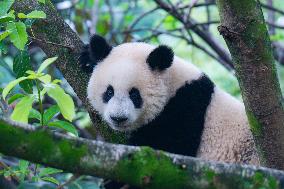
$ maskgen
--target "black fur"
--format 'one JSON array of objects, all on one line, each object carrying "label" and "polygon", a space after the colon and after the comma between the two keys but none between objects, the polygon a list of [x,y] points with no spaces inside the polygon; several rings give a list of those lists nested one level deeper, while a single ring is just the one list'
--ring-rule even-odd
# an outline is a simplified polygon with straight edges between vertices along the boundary
[{"label": "black fur", "polygon": [[204,126],[205,116],[207,108],[211,101],[211,97],[214,91],[214,85],[208,77],[202,75],[202,77],[189,83],[187,83],[179,89],[177,91],[175,96],[169,100],[168,104],[165,107],[161,114],[150,123],[138,129],[131,134],[129,140],[132,145],[147,146],[174,153],[191,156],[196,156]]},{"label": "black fur", "polygon": [[129,96],[133,103],[135,107],[136,108],[138,109],[142,107],[143,102],[142,98],[138,89],[134,87],[135,88],[132,88],[129,92]]},{"label": "black fur", "polygon": [[93,71],[94,66],[97,65],[98,62],[102,60],[108,56],[112,49],[112,47],[108,44],[104,38],[98,35],[93,35],[90,40],[90,44],[83,47],[79,60],[81,67],[84,71],[88,73],[92,73]]},{"label": "black fur", "polygon": [[151,70],[155,70],[162,71],[170,67],[172,63],[174,58],[174,54],[171,48],[167,46],[163,45],[160,45],[151,52],[147,58],[146,62],[148,63],[151,69]]},{"label": "black fur", "polygon": [[112,86],[110,84],[107,88],[107,90],[103,93],[102,98],[104,103],[107,103],[114,95],[114,90]]}]

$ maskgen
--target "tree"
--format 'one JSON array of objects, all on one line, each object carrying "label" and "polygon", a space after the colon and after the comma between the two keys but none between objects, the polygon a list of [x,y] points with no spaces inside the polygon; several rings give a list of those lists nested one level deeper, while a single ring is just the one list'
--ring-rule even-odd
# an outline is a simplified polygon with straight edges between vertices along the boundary
[{"label": "tree", "polygon": [[262,165],[280,169],[284,169],[284,114],[282,100],[282,96],[278,80],[275,66],[275,62],[272,51],[269,37],[261,9],[258,1],[243,0],[239,1],[223,0],[218,0],[217,3],[221,19],[221,24],[218,29],[225,39],[233,58],[237,77],[240,85],[247,114],[254,137],[261,156]]}]

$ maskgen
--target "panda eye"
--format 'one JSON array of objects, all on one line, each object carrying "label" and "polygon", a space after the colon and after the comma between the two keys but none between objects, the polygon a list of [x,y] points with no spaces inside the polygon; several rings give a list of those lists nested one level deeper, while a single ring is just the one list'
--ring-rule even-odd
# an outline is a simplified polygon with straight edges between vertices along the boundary
[{"label": "panda eye", "polygon": [[107,90],[103,93],[103,97],[101,98],[103,98],[103,102],[106,103],[114,96],[114,90],[112,86],[110,84],[107,88]]},{"label": "panda eye", "polygon": [[139,91],[137,88],[132,88],[129,92],[129,96],[133,103],[136,109],[137,108],[141,108],[143,102]]}]

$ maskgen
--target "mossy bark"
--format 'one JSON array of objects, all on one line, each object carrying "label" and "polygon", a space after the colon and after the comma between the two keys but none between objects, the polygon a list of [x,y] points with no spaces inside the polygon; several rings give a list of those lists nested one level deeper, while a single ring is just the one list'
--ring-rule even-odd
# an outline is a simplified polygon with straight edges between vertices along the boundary
[{"label": "mossy bark", "polygon": [[105,140],[112,142],[124,142],[126,136],[112,130],[103,123],[100,118],[88,103],[86,92],[88,82],[90,76],[85,73],[80,67],[78,60],[83,44],[83,43],[79,37],[64,21],[57,12],[50,0],[46,0],[44,5],[36,0],[16,0],[12,8],[17,12],[29,13],[34,10],[41,10],[45,12],[48,18],[44,19],[37,19],[32,26],[32,29],[29,33],[30,39],[38,45],[45,52],[48,57],[59,56],[56,65],[82,102],[88,110],[93,123],[96,127],[99,134],[103,136]]},{"label": "mossy bark", "polygon": [[237,76],[241,90],[252,132],[256,141],[257,147],[261,156],[262,165],[268,166],[273,168],[284,169],[284,115],[281,92],[278,80],[270,41],[260,5],[258,0],[217,0],[217,4],[221,20],[221,24],[218,29],[223,36],[228,46],[232,56]]},{"label": "mossy bark", "polygon": [[0,119],[0,153],[20,158],[34,162],[64,170],[65,171],[85,175],[91,175],[123,182],[142,188],[157,189],[164,188],[162,189],[215,188],[268,188],[275,189],[284,187],[284,172],[266,168],[244,165],[209,162],[195,158],[187,157],[154,150],[147,147],[137,147],[121,145],[117,145],[96,141],[73,137],[49,131],[41,128],[37,128],[30,125],[25,125],[2,119]]}]

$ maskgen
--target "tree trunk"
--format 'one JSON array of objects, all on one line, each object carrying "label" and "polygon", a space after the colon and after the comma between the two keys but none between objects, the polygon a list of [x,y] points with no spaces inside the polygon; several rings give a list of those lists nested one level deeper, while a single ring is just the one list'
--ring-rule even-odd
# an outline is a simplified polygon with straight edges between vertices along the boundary
[{"label": "tree trunk", "polygon": [[212,188],[221,188],[225,189],[238,188],[283,188],[284,184],[284,172],[266,168],[244,165],[232,164],[209,162],[195,158],[172,154],[160,151],[156,151],[147,147],[137,147],[121,145],[117,145],[80,138],[72,137],[29,125],[20,124],[3,119],[0,119],[0,153],[24,159],[33,162],[57,168],[69,172],[85,175],[91,175],[127,183],[131,185],[143,188],[156,189],[176,189],[195,188],[199,189]]},{"label": "tree trunk", "polygon": [[260,156],[262,165],[274,168],[284,169],[284,115],[281,92],[278,80],[270,41],[263,15],[258,0],[217,0],[217,4],[221,20],[221,24],[218,29],[223,36],[228,46],[232,56],[241,90],[247,114]]}]

